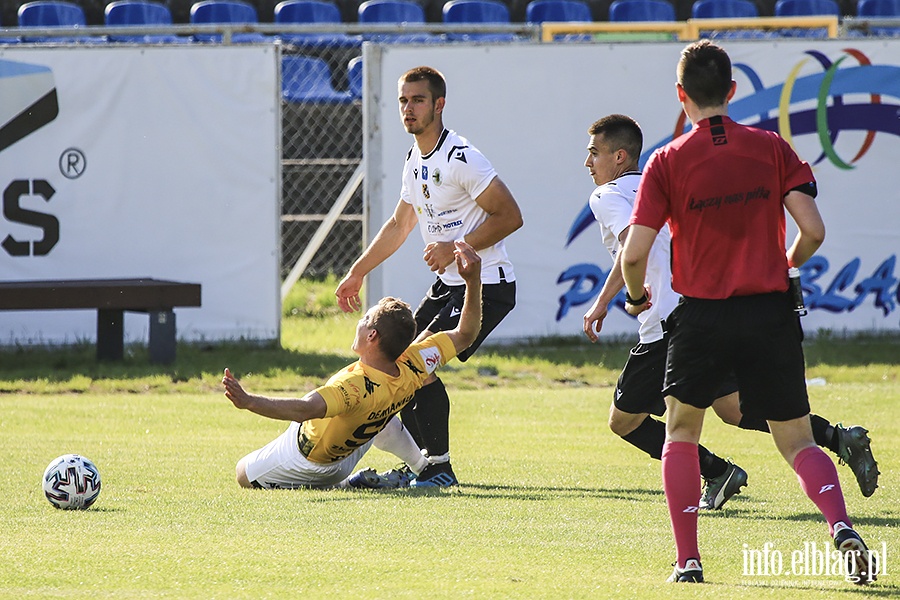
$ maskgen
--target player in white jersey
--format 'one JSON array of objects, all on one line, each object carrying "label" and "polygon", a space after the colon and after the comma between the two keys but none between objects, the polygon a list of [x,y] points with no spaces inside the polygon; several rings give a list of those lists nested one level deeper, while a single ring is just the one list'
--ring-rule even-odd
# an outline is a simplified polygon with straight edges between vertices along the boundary
[{"label": "player in white jersey", "polygon": [[[651,291],[650,308],[640,314],[639,343],[633,348],[617,383],[608,423],[613,432],[657,460],[661,458],[665,437],[665,424],[652,416],[661,416],[666,409],[662,392],[667,352],[666,319],[674,309],[680,297],[671,287],[670,238],[668,227],[664,225],[650,250],[645,283]],[[589,129],[588,157],[585,162],[597,187],[591,195],[589,204],[601,231],[603,242],[615,262],[592,308],[584,316],[583,331],[595,343],[611,302],[625,286],[620,265],[620,251],[625,240],[641,174],[637,167],[642,145],[642,131],[634,120],[624,115],[610,115],[595,122]],[[878,472],[863,428],[834,426],[818,415],[810,415],[817,443],[831,449],[854,469],[863,495],[870,496],[877,485]],[[701,473],[706,485],[701,500],[701,508],[718,509],[748,481],[744,470],[699,446]],[[741,415],[736,382],[732,378],[721,387],[713,407],[722,420],[745,429],[769,431],[765,420],[745,418]]]},{"label": "player in white jersey", "polygon": [[[465,361],[515,305],[515,275],[505,249],[504,239],[523,225],[521,212],[513,196],[486,158],[464,138],[443,127],[442,114],[446,99],[446,83],[442,74],[430,67],[417,67],[403,74],[398,83],[400,116],[405,129],[416,139],[404,166],[400,199],[394,212],[340,283],[335,292],[341,309],[348,313],[362,308],[359,293],[365,276],[395,252],[418,224],[424,241],[423,260],[438,277],[414,314],[420,337],[456,327],[465,287],[453,266],[453,240],[464,240],[475,248],[482,258],[482,292],[483,314],[481,331],[471,346],[459,354],[459,359]],[[459,484],[449,461],[449,398],[441,380],[434,374],[401,413],[403,422],[432,464],[413,483],[419,486],[446,486]]]}]

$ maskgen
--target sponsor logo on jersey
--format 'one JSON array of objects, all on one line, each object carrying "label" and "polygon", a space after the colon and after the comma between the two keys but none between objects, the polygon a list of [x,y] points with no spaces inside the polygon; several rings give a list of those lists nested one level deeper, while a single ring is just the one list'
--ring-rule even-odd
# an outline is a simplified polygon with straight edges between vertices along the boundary
[{"label": "sponsor logo on jersey", "polygon": [[451,148],[449,155],[452,158],[460,161],[467,164],[467,159],[463,150],[470,146],[455,146]]},{"label": "sponsor logo on jersey", "polygon": [[439,168],[435,168],[431,176],[431,179],[435,186],[440,186],[442,183],[442,176],[441,172]]},{"label": "sponsor logo on jersey", "polygon": [[426,199],[430,199],[430,193],[427,184],[423,183],[422,186],[422,192],[425,198]]},{"label": "sponsor logo on jersey", "polygon": [[364,383],[366,392],[366,396],[372,395],[377,387],[381,385],[373,381],[368,377],[364,375]]},{"label": "sponsor logo on jersey", "polygon": [[449,223],[444,224],[443,226],[443,230],[446,231],[456,228],[461,227],[464,221],[460,220],[456,220]]},{"label": "sponsor logo on jersey", "polygon": [[427,165],[423,165],[422,168],[422,179],[427,181],[428,177],[428,169]]},{"label": "sponsor logo on jersey", "polygon": [[435,213],[433,205],[429,204],[424,204],[423,209],[426,215],[431,219],[435,218]]},{"label": "sponsor logo on jersey", "polygon": [[432,373],[441,365],[441,357],[440,350],[435,346],[424,348],[419,350],[419,353],[425,365],[425,369],[428,374]]}]

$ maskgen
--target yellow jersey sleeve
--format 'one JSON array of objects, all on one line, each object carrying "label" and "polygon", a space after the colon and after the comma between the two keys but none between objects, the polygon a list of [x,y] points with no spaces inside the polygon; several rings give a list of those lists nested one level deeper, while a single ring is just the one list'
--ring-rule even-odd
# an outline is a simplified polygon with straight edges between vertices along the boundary
[{"label": "yellow jersey sleeve", "polygon": [[439,367],[444,365],[457,355],[456,348],[448,335],[444,332],[439,332],[419,342],[412,344],[401,356],[398,362],[405,363],[414,372],[418,371],[423,380],[429,376]]},{"label": "yellow jersey sleeve", "polygon": [[315,389],[323,398],[326,404],[326,418],[352,412],[360,407],[363,397],[366,392],[364,375],[360,363],[356,362],[333,375],[325,385]]}]

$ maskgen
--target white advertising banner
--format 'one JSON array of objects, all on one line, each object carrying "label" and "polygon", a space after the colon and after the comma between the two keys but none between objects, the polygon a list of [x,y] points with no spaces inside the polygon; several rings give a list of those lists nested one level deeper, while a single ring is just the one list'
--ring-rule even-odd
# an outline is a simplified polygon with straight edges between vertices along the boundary
[{"label": "white advertising banner", "polygon": [[[151,278],[201,284],[201,308],[176,308],[178,338],[187,340],[278,339],[280,328],[279,264],[280,256],[280,101],[278,53],[274,46],[164,47],[0,48],[0,187],[3,191],[3,214],[0,220],[0,279],[5,280]],[[95,339],[97,311],[0,311],[0,343],[53,343]],[[125,313],[125,341],[146,340],[147,316]]]},{"label": "white advertising banner", "polygon": [[[397,101],[397,79],[406,69],[424,64],[440,69],[449,81],[443,124],[467,138],[489,158],[522,207],[525,225],[506,242],[517,276],[518,304],[491,339],[581,334],[582,319],[613,265],[586,202],[594,186],[584,164],[590,123],[607,114],[624,112],[640,122],[644,137],[643,166],[651,152],[672,139],[684,126],[675,90],[675,69],[683,42],[655,43],[425,47],[367,47],[366,146],[370,238],[393,210],[399,198],[401,169],[412,140],[400,123]],[[896,259],[900,246],[900,196],[896,178],[900,146],[900,42],[880,40],[797,40],[783,41],[730,41],[722,43],[733,60],[737,92],[729,110],[736,121],[780,132],[813,167],[819,186],[818,202],[828,230],[825,243],[802,270],[808,314],[803,320],[806,331],[898,330],[900,319]],[[422,260],[422,241],[415,231],[401,249],[369,278],[369,303],[386,294],[403,297],[415,306],[434,278]],[[624,296],[620,294],[604,324],[603,334],[635,334],[636,322],[624,312]]]}]

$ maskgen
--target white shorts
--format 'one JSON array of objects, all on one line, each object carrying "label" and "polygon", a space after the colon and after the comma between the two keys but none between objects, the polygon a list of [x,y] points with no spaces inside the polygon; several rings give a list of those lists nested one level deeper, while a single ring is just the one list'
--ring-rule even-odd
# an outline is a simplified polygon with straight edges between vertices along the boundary
[{"label": "white shorts", "polygon": [[300,453],[298,444],[299,422],[292,422],[284,433],[264,447],[252,452],[242,459],[245,464],[246,473],[249,481],[267,489],[308,487],[323,488],[333,487],[351,475],[354,468],[374,442],[373,438],[358,448],[345,458],[334,463],[326,464],[312,462]]}]

